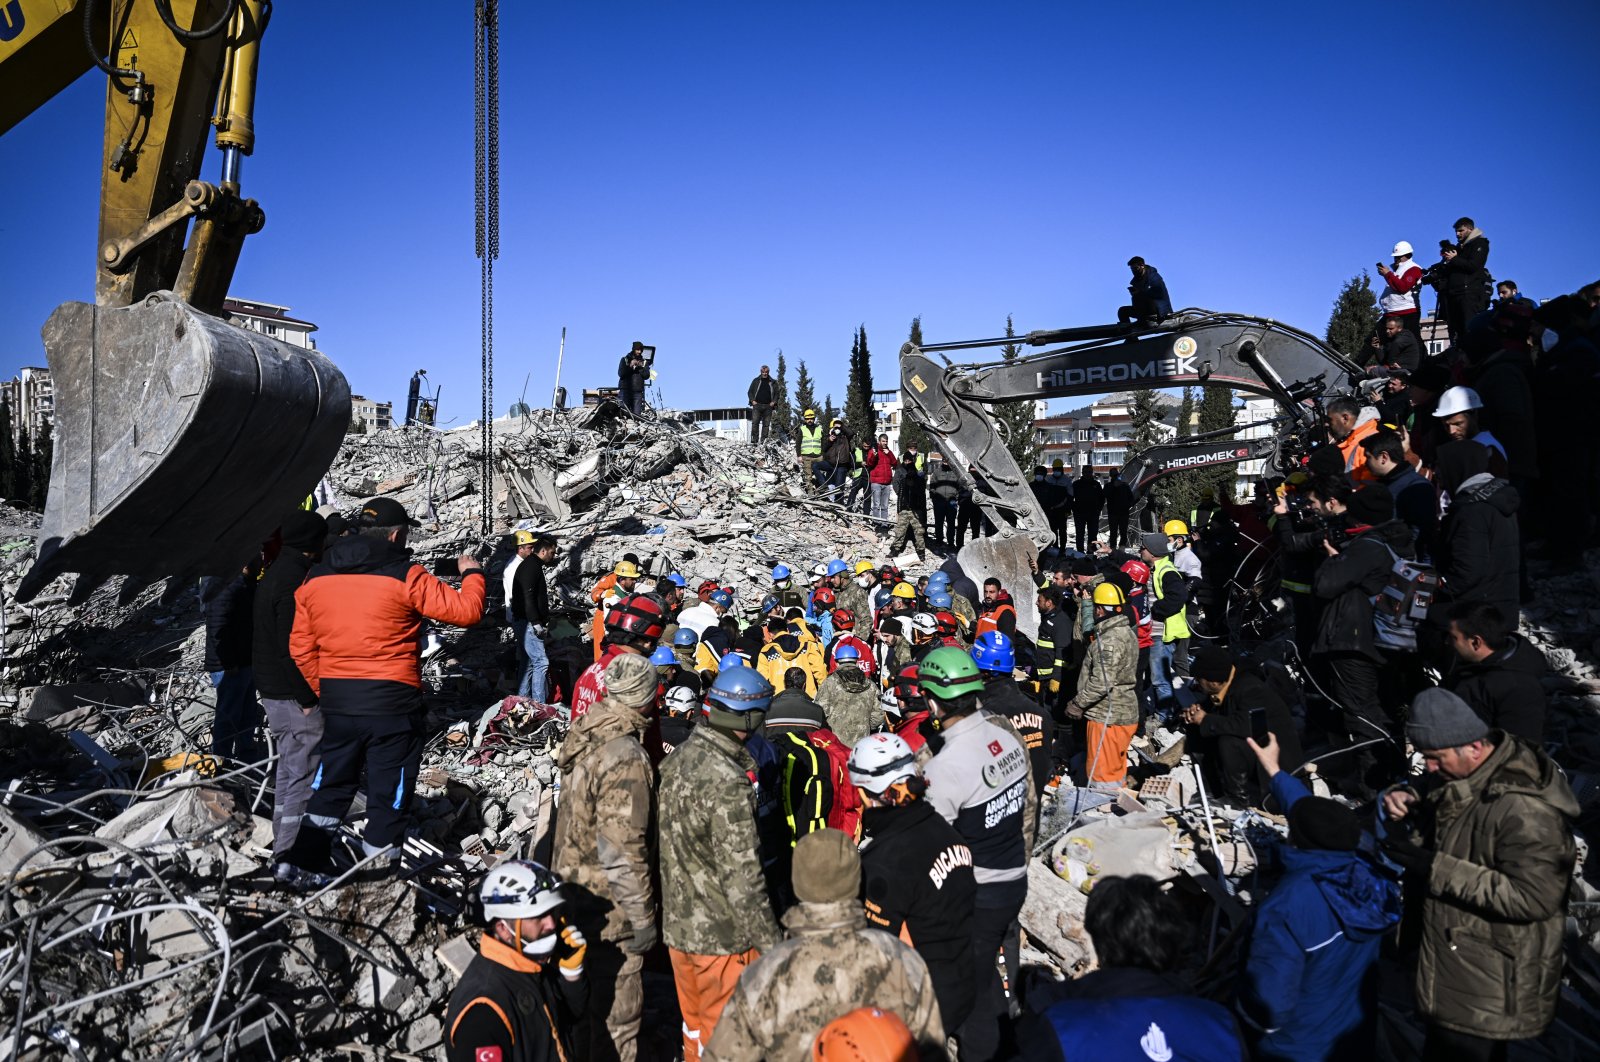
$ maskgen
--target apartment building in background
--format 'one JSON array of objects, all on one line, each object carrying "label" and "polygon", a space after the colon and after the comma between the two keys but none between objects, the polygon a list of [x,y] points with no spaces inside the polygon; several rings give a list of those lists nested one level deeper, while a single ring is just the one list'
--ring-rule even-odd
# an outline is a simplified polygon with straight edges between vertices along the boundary
[{"label": "apartment building in background", "polygon": [[225,299],[223,306],[229,322],[237,327],[256,332],[303,349],[317,350],[313,334],[318,328],[317,324],[289,316],[289,307],[255,300],[230,298]]},{"label": "apartment building in background", "polygon": [[25,429],[31,438],[37,438],[47,423],[54,429],[54,398],[52,377],[49,369],[44,367],[23,367],[17,376],[8,381],[0,382],[0,392],[10,409],[12,439],[15,444],[20,438]]}]

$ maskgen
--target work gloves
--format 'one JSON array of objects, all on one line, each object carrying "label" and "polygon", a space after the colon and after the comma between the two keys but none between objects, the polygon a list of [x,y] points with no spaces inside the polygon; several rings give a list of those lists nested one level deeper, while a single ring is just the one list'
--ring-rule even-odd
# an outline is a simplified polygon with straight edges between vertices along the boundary
[{"label": "work gloves", "polygon": [[633,925],[630,939],[623,944],[624,950],[633,955],[644,955],[654,948],[659,940],[659,934],[653,921],[641,925],[637,924]]},{"label": "work gloves", "polygon": [[564,953],[558,961],[562,976],[569,980],[576,980],[582,975],[587,948],[587,941],[582,932],[575,926],[567,925],[559,932]]}]

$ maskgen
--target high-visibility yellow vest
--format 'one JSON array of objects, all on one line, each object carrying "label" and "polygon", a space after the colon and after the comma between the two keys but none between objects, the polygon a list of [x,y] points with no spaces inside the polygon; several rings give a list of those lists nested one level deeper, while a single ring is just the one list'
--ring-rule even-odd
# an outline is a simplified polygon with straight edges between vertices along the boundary
[{"label": "high-visibility yellow vest", "polygon": [[802,457],[820,457],[822,453],[823,428],[819,425],[809,425],[801,424],[800,429],[799,452]]},{"label": "high-visibility yellow vest", "polygon": [[[1186,606],[1162,621],[1164,625],[1163,641],[1169,642],[1190,637],[1190,631],[1187,625]],[[1156,600],[1160,601],[1163,597],[1162,585],[1165,572],[1179,573],[1169,557],[1163,556],[1157,560],[1152,575],[1152,586]]]}]

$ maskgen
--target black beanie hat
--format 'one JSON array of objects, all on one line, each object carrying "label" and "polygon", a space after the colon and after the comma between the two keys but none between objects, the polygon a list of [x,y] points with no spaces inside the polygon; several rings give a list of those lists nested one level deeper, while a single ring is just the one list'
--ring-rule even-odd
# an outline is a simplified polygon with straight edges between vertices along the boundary
[{"label": "black beanie hat", "polygon": [[1355,524],[1376,525],[1391,521],[1394,517],[1394,506],[1393,497],[1387,487],[1380,484],[1370,484],[1353,493],[1347,506],[1349,516]]},{"label": "black beanie hat", "polygon": [[1331,476],[1345,474],[1345,457],[1336,446],[1328,445],[1319,448],[1311,453],[1307,462],[1307,468],[1315,476]]},{"label": "black beanie hat", "polygon": [[1352,810],[1337,801],[1325,797],[1306,796],[1295,802],[1288,814],[1291,840],[1298,848],[1334,851],[1354,851],[1359,847],[1361,831],[1360,823]]},{"label": "black beanie hat", "polygon": [[322,515],[314,511],[296,510],[285,519],[281,526],[281,535],[283,546],[289,549],[306,552],[314,551],[322,547],[328,535],[328,522]]},{"label": "black beanie hat", "polygon": [[1092,557],[1086,556],[1080,556],[1072,559],[1070,563],[1070,573],[1075,576],[1092,576],[1098,573],[1098,569]]},{"label": "black beanie hat", "polygon": [[1453,493],[1470,477],[1488,472],[1489,465],[1489,451],[1487,447],[1473,440],[1461,440],[1440,446],[1437,450],[1435,464],[1435,481],[1444,492]]},{"label": "black beanie hat", "polygon": [[1223,682],[1227,680],[1234,665],[1232,654],[1223,648],[1212,646],[1205,646],[1195,651],[1191,656],[1190,671],[1192,677],[1209,681]]}]

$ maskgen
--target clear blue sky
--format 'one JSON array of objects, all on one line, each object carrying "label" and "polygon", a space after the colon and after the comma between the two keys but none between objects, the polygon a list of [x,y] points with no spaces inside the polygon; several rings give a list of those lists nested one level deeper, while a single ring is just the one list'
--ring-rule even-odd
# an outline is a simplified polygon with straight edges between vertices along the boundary
[{"label": "clear blue sky", "polygon": [[[733,3],[555,4],[502,2],[502,257],[497,267],[497,411],[522,392],[547,402],[561,327],[569,327],[564,383],[612,385],[617,358],[634,338],[657,344],[665,400],[680,407],[742,403],[749,378],[781,348],[841,401],[852,329],[866,324],[879,388],[896,384],[895,353],[917,313],[930,340],[998,335],[1009,312],[1021,331],[1108,321],[1125,295],[1127,257],[1140,253],[1163,271],[1176,302],[1275,317],[1320,334],[1339,284],[1408,238],[1424,261],[1458,215],[1472,214],[1492,240],[1491,271],[1544,298],[1600,278],[1600,152],[1592,121],[1600,90],[1600,4],[1399,4]],[[413,368],[443,384],[443,420],[469,421],[479,408],[478,271],[472,252],[472,2],[279,3],[262,51],[257,153],[245,165],[245,190],[268,210],[268,227],[248,241],[233,293],[283,304],[322,326],[317,338],[362,394],[401,403]],[[92,298],[104,77],[89,74],[1,139],[0,371],[43,362],[38,329],[58,301]]]}]

